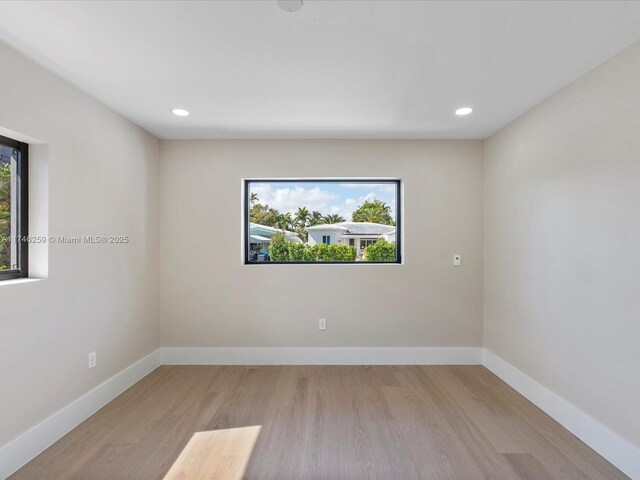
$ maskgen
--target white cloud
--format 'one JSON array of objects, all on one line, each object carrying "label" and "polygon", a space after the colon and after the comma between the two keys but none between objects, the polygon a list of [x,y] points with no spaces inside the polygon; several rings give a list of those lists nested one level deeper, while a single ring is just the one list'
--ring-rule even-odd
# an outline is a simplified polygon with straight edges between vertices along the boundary
[{"label": "white cloud", "polygon": [[268,205],[283,213],[288,212],[295,213],[299,207],[306,207],[310,212],[315,210],[325,213],[331,208],[340,197],[338,194],[326,191],[318,187],[308,189],[301,187],[287,188],[274,188],[274,185],[256,183],[251,186],[251,192],[257,194],[262,205]]}]

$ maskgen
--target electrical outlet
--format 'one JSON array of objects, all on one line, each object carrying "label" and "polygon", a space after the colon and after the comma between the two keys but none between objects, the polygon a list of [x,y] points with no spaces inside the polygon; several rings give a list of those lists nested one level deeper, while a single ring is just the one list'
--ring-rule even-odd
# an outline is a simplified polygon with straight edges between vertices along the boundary
[{"label": "electrical outlet", "polygon": [[453,258],[453,266],[461,266],[461,255],[454,255]]},{"label": "electrical outlet", "polygon": [[319,330],[326,330],[326,319],[322,318],[320,319],[319,320]]},{"label": "electrical outlet", "polygon": [[97,356],[95,350],[94,352],[90,352],[88,356],[88,368],[91,369],[95,367],[96,367],[97,361]]}]

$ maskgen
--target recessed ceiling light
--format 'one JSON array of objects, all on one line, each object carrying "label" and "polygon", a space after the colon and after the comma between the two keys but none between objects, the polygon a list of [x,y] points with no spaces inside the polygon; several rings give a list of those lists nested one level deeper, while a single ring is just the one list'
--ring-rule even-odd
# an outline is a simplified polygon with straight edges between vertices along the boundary
[{"label": "recessed ceiling light", "polygon": [[278,4],[282,10],[289,12],[296,12],[302,8],[303,4],[302,0],[278,0]]},{"label": "recessed ceiling light", "polygon": [[174,115],[184,117],[188,116],[190,113],[190,112],[184,109],[180,108],[175,108],[170,111],[174,114]]},{"label": "recessed ceiling light", "polygon": [[455,112],[456,115],[460,116],[464,116],[468,115],[473,112],[473,108],[469,107],[460,107],[462,108],[458,108]]}]

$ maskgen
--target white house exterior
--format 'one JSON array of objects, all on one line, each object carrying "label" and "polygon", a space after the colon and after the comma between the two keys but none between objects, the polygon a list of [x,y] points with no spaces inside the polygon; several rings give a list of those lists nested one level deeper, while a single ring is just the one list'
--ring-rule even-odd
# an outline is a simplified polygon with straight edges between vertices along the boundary
[{"label": "white house exterior", "polygon": [[394,228],[394,230],[383,235],[383,238],[390,243],[392,243],[396,241],[396,231]]},{"label": "white house exterior", "polygon": [[311,245],[322,243],[333,244],[341,244],[355,246],[359,253],[368,245],[382,238],[390,242],[395,242],[396,236],[396,227],[394,226],[365,222],[339,222],[341,223],[319,225],[306,228],[309,234],[308,240],[308,244]]}]

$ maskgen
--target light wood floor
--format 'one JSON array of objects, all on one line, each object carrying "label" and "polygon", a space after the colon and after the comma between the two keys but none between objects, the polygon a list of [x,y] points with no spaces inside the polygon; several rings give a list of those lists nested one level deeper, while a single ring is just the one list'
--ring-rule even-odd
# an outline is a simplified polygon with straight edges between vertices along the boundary
[{"label": "light wood floor", "polygon": [[181,479],[196,480],[200,478],[298,479],[457,479],[466,480],[485,479],[532,480],[555,479],[622,479],[627,477],[482,366],[387,366],[383,367],[275,366],[248,367],[182,366],[162,366],[116,399],[13,475],[12,479]]}]

